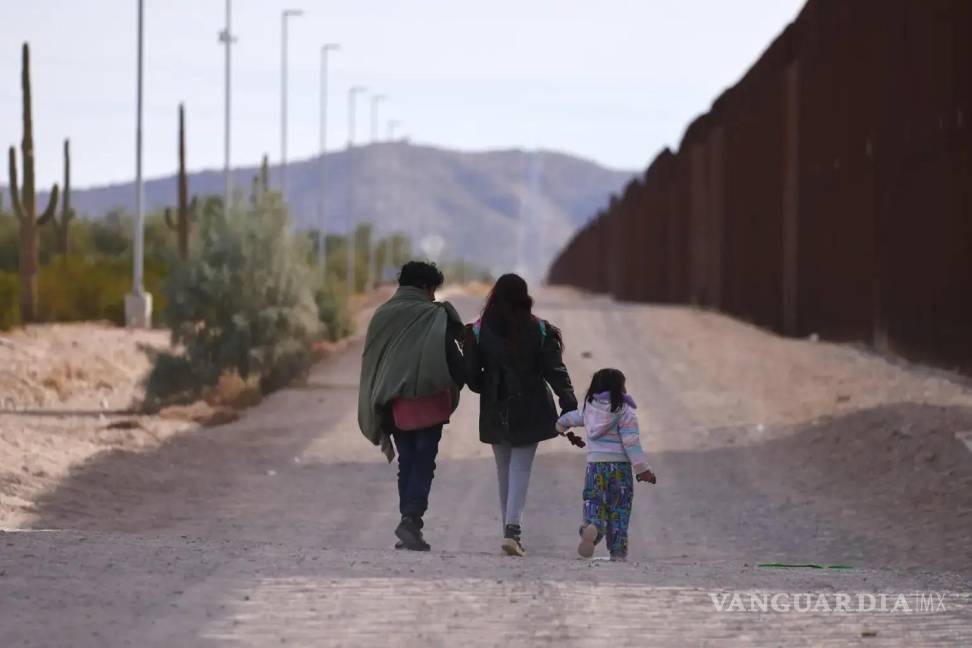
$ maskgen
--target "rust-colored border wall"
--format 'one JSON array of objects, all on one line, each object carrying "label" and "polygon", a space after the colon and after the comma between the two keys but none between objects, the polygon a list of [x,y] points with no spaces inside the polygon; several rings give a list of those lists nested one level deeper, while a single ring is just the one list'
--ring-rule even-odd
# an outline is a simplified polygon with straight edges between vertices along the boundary
[{"label": "rust-colored border wall", "polygon": [[769,47],[743,78],[715,101],[711,110],[690,123],[677,152],[661,151],[646,171],[571,241],[551,267],[550,280],[637,301],[691,303],[720,310],[780,332],[868,342],[910,357],[972,372],[972,36],[972,3],[967,0],[810,0],[796,20]]}]

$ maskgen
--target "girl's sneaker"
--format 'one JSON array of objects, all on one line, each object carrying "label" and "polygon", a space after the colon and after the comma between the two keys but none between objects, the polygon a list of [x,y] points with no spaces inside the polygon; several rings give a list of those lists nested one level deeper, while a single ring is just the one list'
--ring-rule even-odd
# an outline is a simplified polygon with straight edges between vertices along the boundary
[{"label": "girl's sneaker", "polygon": [[627,562],[627,556],[625,555],[618,554],[614,555],[614,554],[610,556],[610,561],[613,562],[620,562],[622,563]]},{"label": "girl's sneaker", "polygon": [[505,554],[512,556],[525,556],[526,552],[521,542],[521,529],[519,525],[505,525],[504,538],[501,548]]},{"label": "girl's sneaker", "polygon": [[578,554],[584,558],[589,558],[593,556],[596,542],[598,534],[598,530],[596,525],[589,523],[580,528],[580,535],[581,539],[578,548]]}]

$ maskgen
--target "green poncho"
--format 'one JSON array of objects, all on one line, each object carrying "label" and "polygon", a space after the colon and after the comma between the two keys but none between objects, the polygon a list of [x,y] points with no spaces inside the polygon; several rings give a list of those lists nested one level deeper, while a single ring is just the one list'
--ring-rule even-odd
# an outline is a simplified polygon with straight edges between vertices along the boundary
[{"label": "green poncho", "polygon": [[387,433],[382,426],[382,412],[395,398],[415,398],[433,395],[447,388],[453,390],[453,411],[459,404],[459,387],[453,382],[446,355],[447,324],[450,320],[461,325],[461,319],[453,306],[447,302],[433,302],[424,290],[412,287],[400,287],[392,298],[377,309],[368,327],[363,353],[358,399],[358,420],[361,431],[374,444],[379,446],[390,462],[396,456]]}]

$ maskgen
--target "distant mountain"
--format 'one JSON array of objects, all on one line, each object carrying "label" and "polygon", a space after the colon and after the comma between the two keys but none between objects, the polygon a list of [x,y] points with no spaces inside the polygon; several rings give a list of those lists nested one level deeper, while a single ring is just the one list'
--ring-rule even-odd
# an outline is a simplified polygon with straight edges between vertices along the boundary
[{"label": "distant mountain", "polygon": [[[559,153],[513,150],[467,153],[397,142],[374,144],[354,149],[351,158],[346,150],[326,155],[326,210],[329,232],[344,233],[350,207],[357,222],[371,222],[379,233],[404,232],[417,242],[436,234],[445,241],[442,258],[460,258],[481,263],[496,273],[516,269],[535,277],[543,273],[552,258],[583,223],[633,176],[633,172],[610,170],[589,161]],[[319,157],[290,163],[287,174],[287,199],[299,228],[317,227],[320,180]],[[73,202],[80,213],[97,218],[112,208],[134,209],[134,191],[131,183],[73,191]],[[176,180],[173,176],[145,182],[146,207],[149,212],[176,202]],[[198,194],[223,193],[222,171],[204,171],[190,174],[190,192]],[[247,196],[256,167],[235,168],[232,179],[237,190]],[[353,204],[348,201],[349,162],[353,163]],[[277,167],[271,169],[271,185],[279,187]]]}]

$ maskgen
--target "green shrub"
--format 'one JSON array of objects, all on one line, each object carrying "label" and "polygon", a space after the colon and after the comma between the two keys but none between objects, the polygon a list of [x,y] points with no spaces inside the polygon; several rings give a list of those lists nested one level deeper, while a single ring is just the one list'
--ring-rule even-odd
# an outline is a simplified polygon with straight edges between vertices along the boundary
[{"label": "green shrub", "polygon": [[[55,257],[51,262],[40,269],[38,275],[38,309],[39,321],[52,322],[83,321],[109,321],[120,325],[124,324],[124,298],[132,290],[132,260],[124,257],[86,257],[70,255]],[[145,290],[153,294],[155,313],[161,313],[165,307],[165,296],[161,289],[166,272],[164,264],[157,260],[148,260],[144,267]]]},{"label": "green shrub", "polygon": [[395,280],[402,265],[412,258],[410,239],[401,234],[394,234],[390,236],[380,240],[375,245],[375,267],[380,282],[387,282]]},{"label": "green shrub", "polygon": [[0,210],[0,271],[11,272],[16,272],[18,267],[19,251],[19,225],[15,217],[8,212]]},{"label": "green shrub", "polygon": [[121,209],[113,209],[108,211],[103,219],[88,221],[87,225],[90,230],[90,237],[91,251],[99,254],[116,256],[131,252],[132,238],[133,218]]},{"label": "green shrub", "polygon": [[18,275],[11,273],[4,273],[0,272],[0,330],[7,330],[20,324],[19,301],[19,279]]},{"label": "green shrub", "polygon": [[159,357],[146,385],[149,402],[171,398],[170,385],[187,386],[196,394],[216,382],[223,371],[235,371],[245,379],[257,374],[265,392],[283,385],[306,368],[310,357],[308,350],[321,331],[304,241],[292,234],[288,212],[276,201],[261,201],[247,212],[236,208],[226,219],[220,212],[205,213],[199,221],[199,252],[187,262],[176,266],[166,286],[168,301],[165,317],[175,342],[185,347],[185,362],[178,362],[166,354]]},{"label": "green shrub", "polygon": [[145,385],[146,392],[149,396],[150,406],[157,406],[161,401],[170,402],[187,402],[193,400],[198,394],[200,389],[194,378],[189,359],[182,355],[177,355],[163,352],[154,357],[153,367],[148,376]]},{"label": "green shrub", "polygon": [[338,281],[336,277],[332,277],[327,287],[316,289],[314,295],[320,322],[324,325],[326,338],[332,341],[336,341],[350,334],[353,328],[347,305],[346,291]]}]

